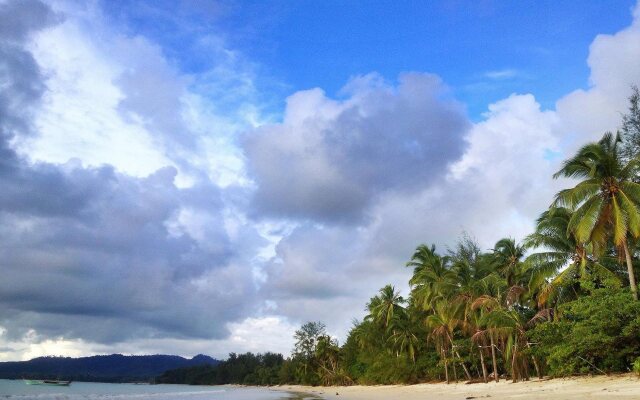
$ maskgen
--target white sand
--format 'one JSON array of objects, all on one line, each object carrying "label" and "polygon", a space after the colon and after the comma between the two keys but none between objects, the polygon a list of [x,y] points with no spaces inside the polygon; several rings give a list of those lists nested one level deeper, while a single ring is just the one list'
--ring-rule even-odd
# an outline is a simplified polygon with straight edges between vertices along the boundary
[{"label": "white sand", "polygon": [[366,386],[332,387],[280,386],[271,389],[282,391],[299,392],[318,395],[325,399],[362,400],[392,399],[421,400],[437,399],[442,400],[460,400],[472,398],[513,399],[543,399],[548,400],[581,399],[640,399],[640,380],[635,375],[625,374],[626,375],[569,378],[565,379],[540,380],[534,379],[527,382],[512,383],[504,380],[498,383],[487,383],[467,384],[461,383],[448,385],[443,383],[399,386]]}]

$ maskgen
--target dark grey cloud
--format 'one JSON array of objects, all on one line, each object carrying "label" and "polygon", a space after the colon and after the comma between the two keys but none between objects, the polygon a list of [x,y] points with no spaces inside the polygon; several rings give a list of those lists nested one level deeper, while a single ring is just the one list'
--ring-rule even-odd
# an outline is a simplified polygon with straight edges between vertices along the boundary
[{"label": "dark grey cloud", "polygon": [[318,89],[296,93],[288,99],[283,123],[263,127],[248,135],[244,143],[249,168],[258,186],[255,196],[255,206],[260,214],[326,221],[353,221],[361,218],[369,205],[381,194],[392,191],[414,191],[423,189],[443,175],[449,163],[461,155],[464,145],[463,137],[470,125],[461,106],[449,98],[440,80],[434,75],[412,73],[400,75],[398,87],[391,87],[370,76],[353,80],[345,90],[349,97],[339,101],[330,100]]},{"label": "dark grey cloud", "polygon": [[[185,190],[174,186],[175,169],[169,167],[141,180],[117,173],[110,167],[90,169],[69,166],[67,170],[46,164],[34,166],[17,164],[11,174],[2,177],[1,186],[19,188],[0,195],[0,264],[4,277],[0,284],[0,325],[17,335],[34,328],[42,335],[77,337],[92,341],[119,340],[146,335],[180,337],[222,337],[227,333],[225,323],[243,317],[247,313],[255,293],[252,280],[244,271],[233,244],[224,229],[220,190],[211,185],[200,185]],[[206,242],[200,241],[187,231],[171,231],[171,221],[178,221],[180,212],[186,209],[211,223],[204,234]]]},{"label": "dark grey cloud", "polygon": [[41,29],[45,26],[58,22],[60,17],[55,15],[49,7],[41,1],[37,0],[28,0],[16,1],[14,0],[0,3],[0,36],[4,42],[23,43],[32,32]]},{"label": "dark grey cloud", "polygon": [[32,127],[30,121],[33,102],[37,102],[45,89],[39,67],[31,54],[22,48],[31,33],[54,23],[59,19],[48,7],[38,0],[0,2],[0,74],[2,85],[0,93],[0,154],[4,160],[0,167],[7,162],[5,158],[12,158],[11,152],[6,148],[6,142],[17,134],[30,134]]},{"label": "dark grey cloud", "polygon": [[[46,88],[46,82],[36,62],[25,46],[30,34],[55,22],[56,18],[43,3],[31,1],[13,1],[0,4],[0,81],[4,85],[0,97],[0,257],[0,324],[6,331],[4,337],[17,340],[33,329],[40,338],[79,338],[89,342],[113,343],[133,338],[221,338],[228,334],[225,323],[243,318],[252,311],[256,293],[252,277],[246,270],[250,258],[262,243],[258,235],[248,227],[241,227],[236,238],[229,237],[224,225],[224,191],[207,179],[199,179],[190,188],[179,188],[174,183],[177,171],[172,167],[162,168],[144,179],[121,174],[109,165],[87,168],[73,160],[65,164],[32,163],[18,156],[11,146],[13,138],[37,134],[31,122]],[[133,110],[144,106],[138,99],[130,99]],[[162,103],[158,112],[172,106]]]}]

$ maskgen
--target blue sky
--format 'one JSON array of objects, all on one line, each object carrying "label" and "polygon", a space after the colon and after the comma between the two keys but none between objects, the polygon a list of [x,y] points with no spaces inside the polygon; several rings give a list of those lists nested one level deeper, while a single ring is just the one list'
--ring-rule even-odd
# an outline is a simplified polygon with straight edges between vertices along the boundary
[{"label": "blue sky", "polygon": [[228,2],[209,7],[187,2],[179,7],[184,18],[178,31],[194,29],[177,36],[174,27],[158,9],[169,10],[171,2],[151,8],[136,6],[121,1],[116,9],[111,4],[107,10],[128,21],[130,30],[157,38],[185,71],[199,72],[213,61],[196,49],[190,51],[185,45],[207,30],[221,34],[231,47],[240,51],[257,66],[263,77],[265,95],[282,105],[282,98],[292,91],[320,87],[334,97],[350,77],[375,72],[392,81],[403,71],[427,71],[439,75],[452,89],[455,96],[466,104],[473,119],[478,120],[488,104],[512,93],[533,93],[545,108],[551,108],[557,99],[574,88],[587,88],[589,71],[586,61],[589,45],[597,34],[612,33],[630,23],[633,0],[606,1],[543,1],[539,2],[463,1],[420,2],[396,1],[314,1]]},{"label": "blue sky", "polygon": [[428,2],[340,1],[142,1],[0,0],[0,155],[0,238],[0,360],[26,359],[41,355],[80,355],[119,352],[226,355],[229,351],[290,351],[295,327],[311,319],[325,321],[330,333],[341,340],[370,297],[388,283],[407,293],[408,270],[403,266],[419,243],[433,244],[444,251],[466,231],[488,250],[502,237],[525,238],[539,214],[568,182],[551,179],[560,163],[584,144],[619,126],[632,85],[640,85],[640,6],[631,1],[436,1]]}]

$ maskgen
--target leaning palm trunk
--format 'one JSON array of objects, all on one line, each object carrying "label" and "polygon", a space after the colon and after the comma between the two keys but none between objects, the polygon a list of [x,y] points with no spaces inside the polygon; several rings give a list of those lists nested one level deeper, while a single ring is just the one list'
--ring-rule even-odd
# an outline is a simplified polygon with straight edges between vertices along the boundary
[{"label": "leaning palm trunk", "polygon": [[625,239],[623,242],[623,248],[625,255],[628,272],[630,285],[630,288],[632,292],[633,297],[637,302],[638,298],[637,287],[635,277],[633,266],[630,253],[628,247],[627,242]]},{"label": "leaning palm trunk", "polygon": [[488,375],[483,353],[483,349],[482,346],[479,346],[480,359],[481,363],[483,378],[484,383],[487,383],[488,381],[487,375]]},{"label": "leaning palm trunk", "polygon": [[[535,356],[532,355],[532,359],[538,379],[542,379],[542,376],[540,367]],[[531,348],[531,346],[527,341],[527,347],[530,348]]]},{"label": "leaning palm trunk", "polygon": [[492,355],[492,359],[494,378],[495,382],[499,382],[499,377],[497,367],[496,354],[495,349],[495,345],[493,335],[492,333],[489,334],[490,338],[491,350]]},{"label": "leaning palm trunk", "polygon": [[463,369],[468,380],[471,381],[472,379],[471,375],[464,362],[457,350],[454,350],[454,353],[457,358],[458,358]]},{"label": "leaning palm trunk", "polygon": [[[466,376],[469,381],[472,380],[471,376],[460,355],[456,349],[455,351],[455,345],[453,344],[453,340],[451,336],[448,337],[450,344],[451,342],[452,350],[452,354],[455,355],[458,359],[464,371]],[[454,374],[455,372],[455,362],[454,364]],[[457,383],[457,375],[455,378]]]}]

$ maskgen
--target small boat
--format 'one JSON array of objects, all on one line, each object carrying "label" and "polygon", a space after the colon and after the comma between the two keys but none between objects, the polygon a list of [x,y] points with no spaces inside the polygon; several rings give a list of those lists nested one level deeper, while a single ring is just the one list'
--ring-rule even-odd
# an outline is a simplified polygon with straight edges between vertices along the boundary
[{"label": "small boat", "polygon": [[69,386],[71,383],[71,381],[55,380],[39,380],[27,379],[23,379],[26,385],[39,385],[60,386]]}]

